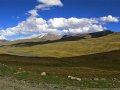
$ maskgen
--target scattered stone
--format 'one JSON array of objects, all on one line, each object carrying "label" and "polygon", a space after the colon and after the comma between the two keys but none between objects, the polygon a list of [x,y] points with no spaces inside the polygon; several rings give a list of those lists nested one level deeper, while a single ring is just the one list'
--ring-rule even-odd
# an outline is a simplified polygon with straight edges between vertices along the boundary
[{"label": "scattered stone", "polygon": [[98,78],[94,78],[95,82],[96,81],[100,80]]},{"label": "scattered stone", "polygon": [[81,81],[81,78],[76,78],[77,81]]},{"label": "scattered stone", "polygon": [[13,74],[18,74],[23,73],[19,71]]},{"label": "scattered stone", "polygon": [[105,81],[106,79],[105,78],[101,78],[101,80]]},{"label": "scattered stone", "polygon": [[71,76],[72,81],[73,80],[77,78],[76,77]]},{"label": "scattered stone", "polygon": [[69,76],[68,74],[68,78],[71,78],[70,74]]},{"label": "scattered stone", "polygon": [[92,81],[94,79],[90,78],[89,80]]},{"label": "scattered stone", "polygon": [[112,79],[115,81],[118,79],[114,78]]},{"label": "scattered stone", "polygon": [[73,80],[81,81],[81,78],[75,77],[68,75],[68,79],[69,77],[72,81]]},{"label": "scattered stone", "polygon": [[42,72],[41,75],[42,76],[46,76],[46,72]]},{"label": "scattered stone", "polygon": [[72,88],[68,86],[67,85],[66,90],[72,90]]},{"label": "scattered stone", "polygon": [[18,70],[22,70],[22,68],[18,68]]}]

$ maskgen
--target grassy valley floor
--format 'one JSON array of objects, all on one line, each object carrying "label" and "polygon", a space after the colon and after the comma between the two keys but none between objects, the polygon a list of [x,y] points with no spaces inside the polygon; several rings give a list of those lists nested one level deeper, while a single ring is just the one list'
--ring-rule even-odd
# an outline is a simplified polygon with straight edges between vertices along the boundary
[{"label": "grassy valley floor", "polygon": [[[52,57],[25,57],[12,55],[2,54],[0,56],[0,63],[1,61],[0,68],[0,76],[5,77],[10,77],[18,79],[16,80],[21,80],[25,81],[29,83],[33,83],[40,84],[38,83],[47,84],[56,84],[66,86],[73,86],[81,88],[119,88],[120,86],[120,54],[120,50],[115,51],[107,52],[102,53],[86,55],[77,57],[56,58]],[[76,80],[68,78],[68,74],[69,75],[80,78],[82,80],[78,81]],[[41,76],[42,71],[43,72],[45,72],[48,74],[45,76]]]}]

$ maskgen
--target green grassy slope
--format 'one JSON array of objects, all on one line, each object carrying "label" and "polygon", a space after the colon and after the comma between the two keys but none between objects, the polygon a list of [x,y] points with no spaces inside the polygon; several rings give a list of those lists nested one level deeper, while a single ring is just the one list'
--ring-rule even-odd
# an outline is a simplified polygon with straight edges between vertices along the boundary
[{"label": "green grassy slope", "polygon": [[120,69],[120,50],[117,51],[115,51],[100,53],[87,55],[74,57],[55,58],[49,57],[38,57],[34,58],[30,57],[24,57],[11,55],[3,54],[0,55],[0,62],[10,65],[17,66],[22,66],[24,69],[29,70],[35,72],[40,72],[45,71],[52,75],[59,75],[66,76],[70,74],[70,75],[86,77],[87,76],[93,76],[94,78],[94,75],[98,76],[102,76],[111,77],[118,74],[119,77]]},{"label": "green grassy slope", "polygon": [[[55,58],[53,57],[36,57],[36,58],[16,56],[14,55],[1,54],[0,57],[0,76],[5,76],[9,77],[16,78],[19,80],[24,80],[31,83],[35,82],[36,83],[43,83],[56,84],[67,85],[78,86],[82,88],[109,88],[120,87],[120,57],[120,50],[115,50],[115,51],[100,53],[87,55],[74,57]],[[69,75],[70,75],[81,78],[83,80],[81,81],[71,80],[67,78],[68,76]],[[47,76],[43,77],[39,74],[42,72],[46,72],[47,74]],[[96,79],[97,77],[97,81]]]},{"label": "green grassy slope", "polygon": [[[82,39],[75,41],[66,41],[50,43],[39,44],[39,41],[35,41],[35,45],[33,42],[34,40],[33,38],[31,42],[29,39],[29,43],[32,43],[32,45],[28,46],[30,45],[26,46],[27,39],[26,42],[25,40],[22,46],[16,46],[13,44],[17,44],[19,42],[11,42],[6,44],[6,43],[1,44],[1,46],[4,45],[2,46],[4,47],[0,47],[0,53],[7,53],[9,51],[18,52],[16,53],[21,53],[21,54],[23,53],[32,54],[45,57],[45,56],[48,57],[66,57],[79,56],[84,55],[97,53],[110,51],[115,50],[120,50],[120,33],[115,33],[105,36],[97,38],[94,38]],[[5,46],[6,45],[8,46]]]}]

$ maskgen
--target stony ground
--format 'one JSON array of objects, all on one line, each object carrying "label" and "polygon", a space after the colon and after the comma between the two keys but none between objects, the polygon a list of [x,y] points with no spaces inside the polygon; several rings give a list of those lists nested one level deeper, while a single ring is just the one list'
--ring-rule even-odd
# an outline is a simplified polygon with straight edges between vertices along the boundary
[{"label": "stony ground", "polygon": [[75,87],[68,86],[64,86],[49,84],[42,84],[36,85],[27,83],[24,81],[19,81],[10,79],[2,78],[0,76],[0,90],[81,90],[79,88]]},{"label": "stony ground", "polygon": [[0,90],[41,90],[38,88],[36,88],[32,86],[24,84],[24,82],[19,82],[7,79],[0,78]]},{"label": "stony ground", "polygon": [[102,89],[98,88],[100,89],[96,88],[82,89],[75,87],[65,86],[61,86],[49,84],[46,84],[42,85],[44,84],[39,85],[35,86],[37,85],[31,85],[26,83],[22,81],[12,81],[14,80],[0,78],[0,90],[120,90],[119,88],[113,88],[109,89],[111,88],[107,89],[109,88],[104,89],[100,88]]}]

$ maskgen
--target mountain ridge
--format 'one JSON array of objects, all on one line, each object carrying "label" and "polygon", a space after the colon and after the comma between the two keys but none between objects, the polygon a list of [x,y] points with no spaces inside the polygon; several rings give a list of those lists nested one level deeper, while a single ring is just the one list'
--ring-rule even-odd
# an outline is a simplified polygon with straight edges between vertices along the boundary
[{"label": "mountain ridge", "polygon": [[8,40],[2,39],[0,39],[0,43],[3,42],[8,42]]}]

